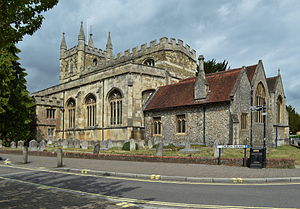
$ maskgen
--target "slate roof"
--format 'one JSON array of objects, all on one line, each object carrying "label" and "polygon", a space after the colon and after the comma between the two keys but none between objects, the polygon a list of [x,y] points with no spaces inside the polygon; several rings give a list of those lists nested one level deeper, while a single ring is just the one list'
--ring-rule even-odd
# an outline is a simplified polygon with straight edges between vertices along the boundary
[{"label": "slate roof", "polygon": [[276,91],[276,84],[279,77],[280,76],[274,76],[276,77],[271,77],[266,79],[267,81],[268,88],[270,93],[272,93]]},{"label": "slate roof", "polygon": [[[145,108],[144,111],[156,110],[183,106],[187,106],[203,104],[222,102],[227,102],[231,100],[232,92],[235,86],[240,74],[241,68],[231,70],[208,74],[206,75],[206,79],[210,90],[206,99],[202,100],[194,100],[194,85],[198,78],[194,77],[182,80],[177,83],[160,87],[154,94]],[[246,72],[249,80],[253,78],[257,65],[254,65],[246,67]]]}]

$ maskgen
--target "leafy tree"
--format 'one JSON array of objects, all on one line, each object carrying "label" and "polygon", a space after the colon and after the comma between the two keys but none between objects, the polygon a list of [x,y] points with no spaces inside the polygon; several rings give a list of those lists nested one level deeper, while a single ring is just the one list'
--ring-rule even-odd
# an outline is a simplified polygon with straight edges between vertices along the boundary
[{"label": "leafy tree", "polygon": [[290,105],[288,105],[287,108],[288,113],[289,117],[289,125],[290,131],[294,134],[298,131],[300,131],[300,115],[296,112],[295,108],[294,108]]},{"label": "leafy tree", "polygon": [[17,55],[20,51],[15,44],[22,40],[24,35],[32,35],[41,26],[43,18],[41,14],[54,6],[58,3],[58,0],[2,0],[0,3],[0,139],[4,140],[4,144],[7,145],[13,140],[15,141],[22,140],[28,141],[31,135],[35,110],[34,109],[34,103],[26,88],[26,81],[25,76],[27,75],[24,69],[20,66],[19,59]]},{"label": "leafy tree", "polygon": [[[231,68],[228,65],[228,61],[224,60],[223,62],[216,62],[216,60],[214,59],[206,61],[204,63],[204,70],[206,74],[218,72],[229,70]],[[197,65],[197,69],[196,76],[197,76],[199,71],[199,67]]]}]

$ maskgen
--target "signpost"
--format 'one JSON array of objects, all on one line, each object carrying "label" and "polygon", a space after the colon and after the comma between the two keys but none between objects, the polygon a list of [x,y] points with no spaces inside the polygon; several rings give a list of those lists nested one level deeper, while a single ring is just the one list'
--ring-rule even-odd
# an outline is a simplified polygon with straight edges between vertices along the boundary
[{"label": "signpost", "polygon": [[221,149],[244,149],[244,153],[243,164],[244,168],[246,165],[246,159],[247,161],[246,154],[246,149],[249,148],[249,145],[217,145],[217,147],[219,150],[218,165],[222,164],[221,163]]}]

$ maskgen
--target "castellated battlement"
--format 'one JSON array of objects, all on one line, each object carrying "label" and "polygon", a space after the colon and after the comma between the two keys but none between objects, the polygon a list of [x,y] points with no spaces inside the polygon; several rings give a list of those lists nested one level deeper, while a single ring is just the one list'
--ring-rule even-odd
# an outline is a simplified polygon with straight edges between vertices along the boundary
[{"label": "castellated battlement", "polygon": [[[85,52],[91,54],[98,56],[104,56],[105,58],[106,53],[102,49],[94,48],[96,47],[91,47],[87,45],[85,45]],[[65,58],[73,55],[77,53],[78,51],[78,45],[77,45],[73,47],[69,49],[68,49],[62,54],[62,58]]]},{"label": "castellated battlement", "polygon": [[63,99],[61,98],[54,97],[42,96],[44,97],[40,96],[35,96],[33,97],[34,99],[36,104],[38,105],[55,106],[57,107],[58,105],[59,107],[63,106]]},{"label": "castellated battlement", "polygon": [[139,46],[133,47],[135,48],[125,50],[123,53],[119,53],[115,56],[113,58],[110,62],[114,62],[118,63],[118,61],[123,61],[152,53],[156,51],[163,50],[181,51],[183,53],[195,60],[196,60],[196,52],[193,48],[191,51],[189,44],[185,44],[185,46],[183,41],[179,39],[176,42],[176,38],[171,38],[164,37],[160,38],[159,42],[156,40],[151,41],[149,45],[146,43],[143,44],[138,47]]}]

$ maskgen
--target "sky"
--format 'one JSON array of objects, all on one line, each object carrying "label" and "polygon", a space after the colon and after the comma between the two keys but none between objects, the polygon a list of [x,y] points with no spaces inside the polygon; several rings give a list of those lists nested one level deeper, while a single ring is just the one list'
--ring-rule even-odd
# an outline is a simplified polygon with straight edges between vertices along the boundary
[{"label": "sky", "polygon": [[297,112],[300,112],[300,75],[299,71],[300,51],[300,1],[295,0],[164,0],[60,0],[59,4],[44,14],[45,19],[40,29],[31,36],[25,36],[18,46],[22,51],[20,55],[20,62],[27,71],[28,91],[33,92],[55,85],[59,83],[59,48],[62,35],[64,31],[68,49],[76,45],[81,20],[84,24],[85,33],[92,31],[95,48],[105,49],[108,32],[111,32],[114,54],[121,52],[162,37],[181,39],[197,51],[197,56],[203,54],[206,60],[215,59],[220,62],[227,60],[231,69],[238,67],[257,64],[259,59],[263,61],[267,77],[277,76],[279,67],[283,80],[287,104],[295,107]]}]

